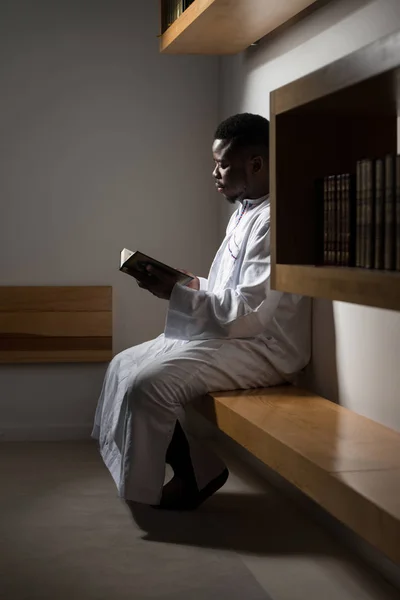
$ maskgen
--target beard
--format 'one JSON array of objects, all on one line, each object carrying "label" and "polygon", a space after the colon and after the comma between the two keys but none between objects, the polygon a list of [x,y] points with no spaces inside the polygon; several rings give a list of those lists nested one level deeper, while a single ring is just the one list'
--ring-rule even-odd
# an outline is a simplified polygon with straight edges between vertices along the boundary
[{"label": "beard", "polygon": [[247,186],[246,186],[240,191],[239,191],[233,195],[224,195],[226,200],[231,204],[235,204],[237,202],[241,202],[246,198],[247,192]]}]

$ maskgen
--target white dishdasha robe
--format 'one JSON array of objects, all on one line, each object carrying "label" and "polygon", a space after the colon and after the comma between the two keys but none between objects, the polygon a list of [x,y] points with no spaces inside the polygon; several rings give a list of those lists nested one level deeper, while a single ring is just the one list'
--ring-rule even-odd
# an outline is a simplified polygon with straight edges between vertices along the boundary
[{"label": "white dishdasha robe", "polygon": [[[164,481],[166,453],[178,419],[185,431],[185,408],[187,403],[212,391],[267,387],[291,380],[309,362],[311,338],[311,299],[270,290],[270,204],[268,196],[255,200],[244,200],[229,222],[225,238],[213,261],[208,279],[200,278],[200,290],[195,290],[176,284],[171,295],[164,333],[155,339],[123,351],[110,362],[96,412],[93,436],[99,440],[101,454],[116,483],[120,496],[128,500],[149,504],[159,504]],[[221,460],[188,436],[192,461],[199,490],[225,468]]]}]

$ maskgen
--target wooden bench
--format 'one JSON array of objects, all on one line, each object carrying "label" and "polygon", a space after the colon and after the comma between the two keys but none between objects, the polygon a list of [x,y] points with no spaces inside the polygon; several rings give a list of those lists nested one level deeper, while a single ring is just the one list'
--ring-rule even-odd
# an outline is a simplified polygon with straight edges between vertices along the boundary
[{"label": "wooden bench", "polygon": [[112,288],[108,286],[70,286],[48,287],[2,286],[0,290],[0,363],[104,362],[112,359]]},{"label": "wooden bench", "polygon": [[243,391],[214,393],[196,404],[195,408],[221,430],[267,465],[277,472],[396,563],[400,563],[400,434],[371,420],[361,416],[307,391],[291,386],[282,386],[274,388]]}]

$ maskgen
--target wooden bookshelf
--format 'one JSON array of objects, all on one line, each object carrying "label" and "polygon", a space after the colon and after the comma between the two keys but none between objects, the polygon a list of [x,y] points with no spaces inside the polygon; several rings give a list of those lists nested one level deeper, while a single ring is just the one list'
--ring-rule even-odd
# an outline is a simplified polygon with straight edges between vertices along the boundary
[{"label": "wooden bookshelf", "polygon": [[[178,54],[234,54],[243,50],[314,3],[315,0],[195,0],[177,20],[161,35],[160,44],[160,51],[165,53]],[[163,0],[161,0],[161,14],[164,7]]]},{"label": "wooden bookshelf", "polygon": [[400,104],[400,32],[391,35],[309,75],[271,93],[271,199],[272,287],[282,291],[391,309],[400,310],[400,273],[341,267],[317,267],[318,209],[314,181],[329,174],[348,172],[355,173],[357,159],[381,157],[397,151],[397,117]]},{"label": "wooden bookshelf", "polygon": [[319,297],[395,310],[400,310],[400,273],[362,269],[338,267],[319,267],[299,265],[286,265],[276,264],[275,287],[282,291],[315,297]]}]

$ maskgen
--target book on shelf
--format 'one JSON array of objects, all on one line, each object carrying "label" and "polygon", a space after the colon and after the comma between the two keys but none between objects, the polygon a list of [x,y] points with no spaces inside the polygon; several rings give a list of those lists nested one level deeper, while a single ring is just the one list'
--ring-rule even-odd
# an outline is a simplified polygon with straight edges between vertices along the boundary
[{"label": "book on shelf", "polygon": [[374,227],[375,213],[374,209],[375,191],[375,176],[374,163],[371,159],[364,160],[364,231],[363,242],[364,248],[363,252],[364,258],[364,267],[370,269],[374,267],[374,233],[375,229]]},{"label": "book on shelf", "polygon": [[317,245],[322,249],[317,251],[317,263],[332,266],[349,266],[354,263],[355,257],[354,236],[355,212],[355,201],[354,197],[355,181],[349,173],[326,176],[318,187],[317,193],[320,199],[318,205],[323,207],[319,209],[318,227],[322,230],[317,236]]},{"label": "book on shelf", "polygon": [[395,267],[397,271],[400,271],[400,155],[397,155],[396,158],[395,180],[396,178],[395,195],[395,239],[396,241],[395,246],[396,262]]},{"label": "book on shelf", "polygon": [[363,161],[358,161],[356,167],[356,267],[362,267],[362,198],[361,193],[362,187]]},{"label": "book on shelf", "polygon": [[330,176],[329,179],[330,184],[329,187],[329,241],[330,239],[329,247],[329,265],[335,265],[336,245],[336,182],[336,176]]},{"label": "book on shelf", "polygon": [[335,239],[335,259],[334,261],[337,266],[341,266],[343,258],[343,237],[342,220],[343,206],[342,208],[343,192],[342,188],[343,176],[338,174],[336,177],[336,200],[335,204],[336,212],[335,216],[336,220],[336,229],[334,237]]},{"label": "book on shelf", "polygon": [[343,266],[353,266],[355,263],[355,254],[356,250],[355,243],[356,204],[355,193],[355,177],[348,173],[347,173],[342,176],[344,181],[343,186],[344,202],[343,206],[344,214],[344,259]]},{"label": "book on shelf", "polygon": [[375,241],[374,264],[374,269],[384,269],[384,208],[385,188],[385,167],[383,159],[377,159],[375,162]]},{"label": "book on shelf", "polygon": [[322,189],[323,211],[322,209],[323,217],[321,220],[323,227],[323,233],[322,238],[323,246],[322,261],[321,259],[322,264],[329,264],[329,184],[328,177],[324,177],[322,187],[319,182],[319,188],[316,194]]},{"label": "book on shelf", "polygon": [[394,270],[395,248],[395,217],[395,158],[392,154],[385,157],[385,203],[384,226],[384,270]]},{"label": "book on shelf", "polygon": [[163,20],[162,29],[164,33],[183,13],[193,2],[195,0],[164,0],[162,7]]},{"label": "book on shelf", "polygon": [[316,263],[328,266],[355,266],[359,268],[400,271],[400,156],[388,155],[383,158],[358,160],[355,166],[355,172],[328,175],[318,180],[317,193],[317,241]]}]

